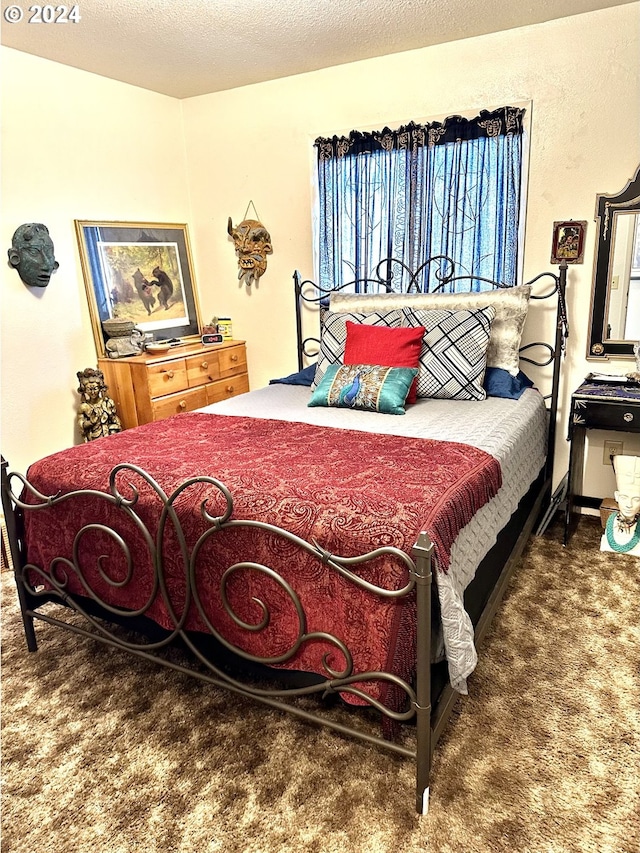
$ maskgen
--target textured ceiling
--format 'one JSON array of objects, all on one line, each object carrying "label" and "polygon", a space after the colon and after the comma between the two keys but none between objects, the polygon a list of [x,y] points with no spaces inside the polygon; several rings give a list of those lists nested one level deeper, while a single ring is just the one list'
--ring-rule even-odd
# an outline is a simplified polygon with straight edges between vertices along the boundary
[{"label": "textured ceiling", "polygon": [[[79,23],[28,23],[30,0],[3,0],[2,44],[25,52],[179,98],[214,92],[360,60],[574,15],[635,0],[429,0],[231,0],[78,0]],[[20,14],[16,9],[24,12],[21,22],[9,22]]]}]

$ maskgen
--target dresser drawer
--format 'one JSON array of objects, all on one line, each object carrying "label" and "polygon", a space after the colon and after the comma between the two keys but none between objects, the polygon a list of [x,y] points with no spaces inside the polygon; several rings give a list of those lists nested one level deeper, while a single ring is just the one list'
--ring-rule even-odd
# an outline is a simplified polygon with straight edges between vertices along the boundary
[{"label": "dresser drawer", "polygon": [[632,402],[594,401],[574,400],[574,409],[573,418],[574,424],[593,429],[604,429],[621,430],[631,432],[640,432],[640,405]]},{"label": "dresser drawer", "polygon": [[187,357],[186,362],[187,376],[189,387],[197,387],[219,379],[221,378],[218,361],[218,353],[214,352],[209,352],[197,356]]},{"label": "dresser drawer", "polygon": [[223,349],[218,352],[218,358],[220,377],[230,376],[247,372],[246,350],[244,346],[237,346]]},{"label": "dresser drawer", "polygon": [[207,404],[218,402],[226,399],[249,391],[249,385],[247,373],[245,374],[211,383],[206,386],[207,396]]},{"label": "dresser drawer", "polygon": [[187,411],[192,411],[204,407],[207,403],[207,394],[204,385],[202,387],[172,394],[152,400],[153,421],[157,421],[167,417]]},{"label": "dresser drawer", "polygon": [[177,392],[188,388],[188,381],[186,363],[184,359],[177,359],[172,361],[158,364],[152,364],[147,367],[148,382],[150,395],[152,398],[164,396],[173,392]]}]

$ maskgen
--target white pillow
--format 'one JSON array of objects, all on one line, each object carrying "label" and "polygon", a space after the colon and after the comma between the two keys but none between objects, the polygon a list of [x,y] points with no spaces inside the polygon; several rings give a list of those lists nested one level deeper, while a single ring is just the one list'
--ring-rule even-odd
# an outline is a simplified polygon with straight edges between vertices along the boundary
[{"label": "white pillow", "polygon": [[403,319],[401,310],[382,310],[366,313],[343,312],[339,313],[327,311],[322,325],[320,347],[314,380],[311,388],[317,387],[329,365],[343,362],[346,337],[346,321],[371,325],[393,327],[400,327]]},{"label": "white pillow", "polygon": [[491,335],[487,352],[487,366],[501,368],[516,376],[519,370],[519,348],[526,318],[532,285],[522,285],[514,288],[501,288],[479,292],[446,294],[434,293],[409,293],[357,294],[335,293],[330,296],[330,311],[339,313],[353,311],[365,312],[391,310],[405,307],[414,309],[443,310],[479,309],[488,306],[494,307],[496,312],[491,328]]}]

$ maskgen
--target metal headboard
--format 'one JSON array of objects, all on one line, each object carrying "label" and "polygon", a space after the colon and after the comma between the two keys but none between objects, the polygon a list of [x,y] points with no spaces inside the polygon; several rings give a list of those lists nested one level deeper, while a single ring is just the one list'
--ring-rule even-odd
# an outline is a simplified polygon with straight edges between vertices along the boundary
[{"label": "metal headboard", "polygon": [[[365,294],[388,293],[440,293],[473,291],[475,283],[483,285],[480,290],[507,289],[513,286],[475,275],[457,275],[454,261],[445,255],[432,256],[413,271],[399,259],[385,258],[377,264],[372,276],[345,282],[327,289],[308,279],[304,279],[297,270],[293,275],[295,295],[296,327],[299,370],[303,369],[305,358],[315,358],[320,341],[317,337],[303,337],[302,318],[304,305],[317,307],[320,317],[328,308],[330,295],[347,289]],[[557,295],[555,339],[552,343],[538,341],[526,344],[520,348],[520,360],[541,368],[553,364],[550,393],[544,395],[549,413],[547,473],[552,476],[558,404],[561,360],[565,352],[569,330],[566,306],[567,263],[563,261],[556,272],[545,271],[524,284],[533,285],[541,281],[549,281],[553,286],[546,293],[530,295],[533,300],[549,299]],[[539,359],[533,355],[536,351],[541,354]]]}]

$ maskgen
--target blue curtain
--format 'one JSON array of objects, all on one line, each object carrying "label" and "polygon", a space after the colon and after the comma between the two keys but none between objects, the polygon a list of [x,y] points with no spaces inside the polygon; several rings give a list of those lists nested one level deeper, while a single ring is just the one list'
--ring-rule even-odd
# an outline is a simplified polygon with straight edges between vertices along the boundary
[{"label": "blue curtain", "polygon": [[[441,122],[420,125],[413,123],[393,131],[388,129],[367,133],[352,131],[349,137],[317,138],[319,205],[318,216],[319,284],[327,288],[372,275],[379,261],[390,256],[401,260],[414,271],[429,257],[444,255],[455,261],[457,275],[471,274],[511,285],[515,284],[518,266],[518,242],[524,109],[506,107],[490,112],[484,111],[470,120],[455,115]],[[420,288],[433,290],[438,284],[438,264],[426,269],[418,284]]]}]

